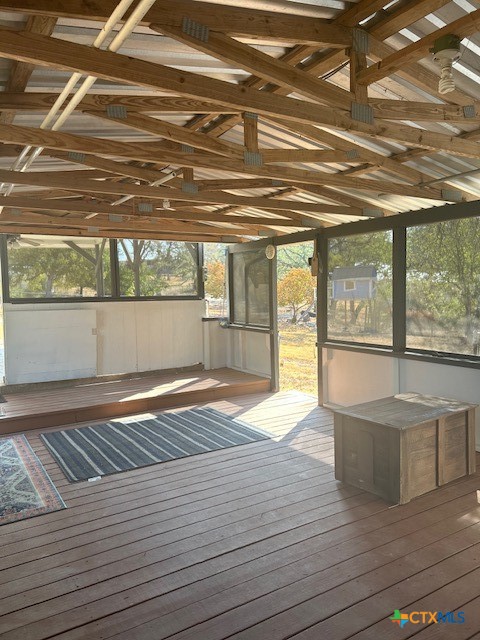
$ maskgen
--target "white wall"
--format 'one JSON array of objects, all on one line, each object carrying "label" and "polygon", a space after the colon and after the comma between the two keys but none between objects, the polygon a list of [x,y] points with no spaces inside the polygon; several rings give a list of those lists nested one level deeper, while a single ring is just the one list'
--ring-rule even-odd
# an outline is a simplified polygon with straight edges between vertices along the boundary
[{"label": "white wall", "polygon": [[[322,351],[322,364],[324,387],[324,403],[333,406],[347,406],[409,391],[441,396],[473,403],[480,403],[480,370],[446,364],[426,362],[399,358],[391,355],[378,355],[324,347]],[[480,406],[476,413],[476,430],[477,450],[480,450]]]},{"label": "white wall", "polygon": [[91,302],[4,305],[6,383],[11,384],[163,369],[187,366],[203,362],[203,345],[202,322],[204,304],[203,300],[187,301]]},{"label": "white wall", "polygon": [[227,367],[228,351],[229,330],[225,329],[220,326],[220,321],[216,319],[209,319],[203,322],[204,348],[204,366],[206,370]]},{"label": "white wall", "polygon": [[95,376],[97,367],[97,357],[96,314],[95,310],[83,309],[85,310],[43,310],[36,313],[33,328],[32,323],[32,312],[9,314],[5,314],[6,372],[9,381],[16,383],[27,383],[42,380],[59,380]]},{"label": "white wall", "polygon": [[268,333],[252,331],[232,329],[224,329],[228,333],[227,342],[227,366],[231,368],[240,370],[262,376],[271,377],[270,347],[270,336]]}]

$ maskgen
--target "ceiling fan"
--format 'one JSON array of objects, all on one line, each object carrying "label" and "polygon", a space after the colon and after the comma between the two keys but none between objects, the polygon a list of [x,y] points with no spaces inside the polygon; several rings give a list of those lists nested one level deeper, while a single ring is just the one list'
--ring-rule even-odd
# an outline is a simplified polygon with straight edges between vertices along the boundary
[{"label": "ceiling fan", "polygon": [[32,246],[36,247],[41,245],[41,243],[28,239],[24,237],[19,234],[7,234],[7,244],[9,247],[13,247]]}]

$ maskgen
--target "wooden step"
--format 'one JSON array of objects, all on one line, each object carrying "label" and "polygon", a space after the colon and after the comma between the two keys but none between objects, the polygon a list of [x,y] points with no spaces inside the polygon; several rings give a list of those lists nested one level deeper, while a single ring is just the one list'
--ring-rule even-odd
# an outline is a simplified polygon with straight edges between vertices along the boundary
[{"label": "wooden step", "polygon": [[[111,418],[195,404],[215,401],[223,398],[268,392],[270,388],[270,379],[225,369],[212,372],[202,372],[202,376],[179,378],[169,381],[178,386],[170,388],[165,378],[153,379],[153,383],[158,383],[158,394],[152,388],[152,378],[143,382],[136,380],[129,385],[123,380],[118,387],[105,389],[100,382],[98,385],[81,385],[68,389],[44,390],[40,393],[17,393],[5,396],[8,402],[2,405],[5,415],[0,418],[0,435],[30,430]],[[115,400],[111,400],[112,395],[122,396]],[[149,388],[142,390],[142,385]]]}]

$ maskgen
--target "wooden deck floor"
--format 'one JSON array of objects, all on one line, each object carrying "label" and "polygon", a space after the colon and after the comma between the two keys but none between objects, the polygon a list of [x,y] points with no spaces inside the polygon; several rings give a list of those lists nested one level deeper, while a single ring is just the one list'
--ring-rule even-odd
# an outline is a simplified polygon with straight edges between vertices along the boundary
[{"label": "wooden deck floor", "polygon": [[[70,508],[63,511],[0,527],[0,635],[3,640],[97,640],[111,638],[118,640],[279,640],[289,638],[300,640],[396,640],[414,636],[415,640],[456,640],[480,637],[480,536],[479,475],[463,479],[393,509],[374,496],[333,481],[332,413],[316,406],[315,399],[295,393],[254,395],[220,401],[209,405],[276,433],[273,439],[123,473],[92,483],[68,484],[34,432],[28,436]],[[465,611],[465,624],[406,625],[402,630],[388,619],[394,610]]]},{"label": "wooden deck floor", "polygon": [[270,381],[266,378],[226,368],[209,371],[193,371],[174,375],[171,373],[117,380],[78,382],[69,386],[63,386],[59,388],[46,386],[38,390],[21,391],[4,395],[7,402],[0,405],[2,413],[0,417],[0,435],[30,429],[33,421],[40,428],[90,420],[102,419],[145,411],[175,407],[194,402],[206,402],[229,396],[270,390]]}]

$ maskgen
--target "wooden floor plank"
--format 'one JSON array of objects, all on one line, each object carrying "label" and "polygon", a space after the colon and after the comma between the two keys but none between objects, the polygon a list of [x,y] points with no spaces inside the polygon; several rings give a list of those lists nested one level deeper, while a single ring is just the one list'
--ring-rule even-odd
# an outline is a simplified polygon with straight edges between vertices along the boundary
[{"label": "wooden floor plank", "polygon": [[[370,640],[378,638],[407,638],[387,619],[394,609],[418,603],[451,602],[473,612],[478,596],[480,553],[480,510],[477,499],[478,476],[461,479],[394,509],[376,497],[334,481],[333,473],[332,415],[311,397],[291,394],[259,394],[219,400],[208,405],[271,431],[273,439],[109,476],[96,483],[68,483],[35,432],[28,433],[32,445],[65,496],[69,509],[0,527],[0,633],[3,640],[96,640],[205,639],[272,640],[289,637]],[[416,628],[419,640],[434,639],[438,629]],[[471,624],[460,631],[459,640],[465,640],[479,631]]]},{"label": "wooden floor plank", "polygon": [[[251,616],[265,616],[270,612],[265,606],[265,594],[270,594],[271,607],[282,608],[286,591],[290,591],[288,598],[289,605],[306,596],[308,587],[314,593],[328,590],[332,585],[344,583],[354,576],[366,574],[372,567],[385,565],[402,556],[409,550],[425,547],[448,534],[474,525],[460,522],[456,515],[446,519],[446,510],[443,510],[443,518],[440,514],[435,525],[401,536],[402,529],[392,530],[390,536],[400,535],[389,543],[378,546],[379,537],[374,535],[362,538],[361,542],[355,539],[329,549],[327,554],[321,550],[295,561],[292,556],[285,558],[285,554],[269,555],[250,565],[248,574],[245,566],[224,573],[215,580],[208,579],[175,591],[167,597],[158,597],[150,605],[149,616],[156,616],[151,623],[134,627],[134,637],[138,640],[154,637],[160,640],[190,627],[201,635],[205,631],[205,637],[215,638],[211,628],[202,630],[201,624],[209,615],[212,619],[217,614],[221,617],[223,611],[233,605],[232,613],[223,616],[237,616],[237,624],[248,625],[248,608]],[[140,611],[130,611],[130,617],[122,616],[122,628],[134,624]],[[223,621],[219,629],[234,630],[233,619]],[[132,628],[112,637],[124,640],[132,634]],[[108,623],[110,631],[118,621],[110,619]],[[142,607],[142,617],[147,615],[146,607]],[[480,523],[480,508],[476,517]],[[241,622],[239,615],[244,616]]]},{"label": "wooden floor plank", "polygon": [[105,419],[129,414],[181,406],[191,403],[215,401],[220,398],[268,391],[271,382],[266,378],[226,368],[209,371],[196,371],[172,376],[172,374],[159,374],[119,380],[78,382],[70,386],[63,386],[59,388],[53,383],[51,388],[42,386],[41,391],[29,390],[21,390],[14,393],[4,393],[6,402],[2,407],[3,413],[0,417],[0,435],[23,431],[33,428],[39,429],[91,420]]}]

